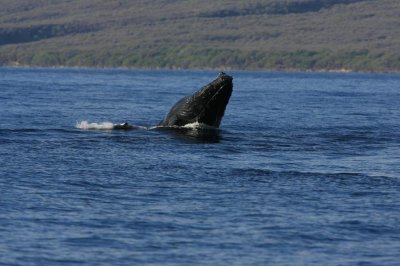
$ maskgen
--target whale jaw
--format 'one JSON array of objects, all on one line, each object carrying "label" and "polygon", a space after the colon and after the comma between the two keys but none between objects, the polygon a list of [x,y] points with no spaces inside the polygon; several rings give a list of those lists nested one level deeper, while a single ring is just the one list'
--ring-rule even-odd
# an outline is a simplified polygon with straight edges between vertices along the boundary
[{"label": "whale jaw", "polygon": [[221,72],[215,80],[203,87],[192,95],[183,98],[174,105],[163,121],[158,125],[165,127],[179,127],[193,123],[198,123],[217,128],[219,127],[223,117],[233,89],[232,77]]},{"label": "whale jaw", "polygon": [[229,101],[230,97],[232,93],[232,81],[228,83],[221,84],[212,97],[208,101],[202,111],[197,117],[197,122],[200,123],[215,127],[219,127],[225,112],[226,107]]}]

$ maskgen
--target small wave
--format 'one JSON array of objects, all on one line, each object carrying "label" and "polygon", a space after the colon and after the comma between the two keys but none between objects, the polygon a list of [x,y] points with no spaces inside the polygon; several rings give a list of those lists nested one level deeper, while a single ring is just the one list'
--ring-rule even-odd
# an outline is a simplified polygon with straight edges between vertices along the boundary
[{"label": "small wave", "polygon": [[0,128],[0,133],[33,133],[43,131],[42,129],[28,128],[3,128],[5,129]]},{"label": "small wave", "polygon": [[114,128],[114,124],[110,122],[92,123],[87,122],[89,121],[80,121],[82,122],[77,122],[75,126],[77,128],[87,130],[93,129],[102,130],[111,130]]}]

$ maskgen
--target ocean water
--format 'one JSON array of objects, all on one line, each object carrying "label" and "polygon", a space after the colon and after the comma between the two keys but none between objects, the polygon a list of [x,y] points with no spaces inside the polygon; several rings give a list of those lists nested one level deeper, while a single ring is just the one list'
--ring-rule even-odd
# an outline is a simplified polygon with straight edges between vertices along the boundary
[{"label": "ocean water", "polygon": [[[400,75],[383,74],[227,72],[234,77],[234,90],[220,129],[211,137],[154,128],[177,100],[213,80],[217,75],[217,71],[155,71],[121,70],[0,68],[0,265],[400,265]],[[112,125],[126,121],[137,127],[131,130],[111,130]]]}]

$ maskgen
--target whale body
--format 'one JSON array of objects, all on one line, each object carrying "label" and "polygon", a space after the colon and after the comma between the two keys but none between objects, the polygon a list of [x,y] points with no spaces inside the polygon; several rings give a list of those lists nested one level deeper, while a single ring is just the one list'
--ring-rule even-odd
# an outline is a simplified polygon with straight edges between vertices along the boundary
[{"label": "whale body", "polygon": [[181,127],[188,124],[197,123],[216,128],[220,126],[227,105],[231,96],[233,87],[232,77],[222,72],[221,72],[216,79],[192,94],[181,99],[174,105],[164,119],[158,125],[162,127]]}]

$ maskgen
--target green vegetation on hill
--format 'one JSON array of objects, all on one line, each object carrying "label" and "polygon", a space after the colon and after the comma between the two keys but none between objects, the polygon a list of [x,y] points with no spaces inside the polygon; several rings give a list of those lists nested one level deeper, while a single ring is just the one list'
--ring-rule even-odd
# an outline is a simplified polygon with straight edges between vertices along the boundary
[{"label": "green vegetation on hill", "polygon": [[344,70],[367,71],[400,71],[400,1],[394,0],[285,0],[209,1],[139,0],[135,1],[121,0],[72,0],[68,1],[46,0],[3,0],[0,7],[0,65],[62,66],[129,67],[158,68],[217,68],[287,70]]}]

